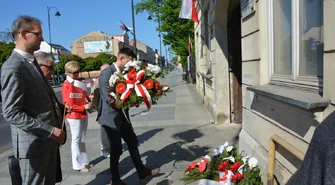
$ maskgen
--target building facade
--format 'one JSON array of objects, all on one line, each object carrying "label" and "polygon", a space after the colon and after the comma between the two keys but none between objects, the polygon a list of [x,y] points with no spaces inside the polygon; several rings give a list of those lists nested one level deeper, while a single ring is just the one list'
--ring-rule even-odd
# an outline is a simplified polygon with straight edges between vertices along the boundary
[{"label": "building facade", "polygon": [[[261,0],[221,1],[203,0],[196,4],[200,23],[195,25],[196,68],[197,74],[196,82],[198,91],[204,99],[204,103],[213,117],[216,124],[242,123],[242,129],[239,136],[239,150],[258,158],[262,173],[262,178],[265,183],[268,177],[268,156],[271,149],[268,144],[273,136],[277,136],[293,146],[298,151],[305,153],[315,129],[325,117],[334,111],[335,85],[332,81],[335,75],[334,53],[335,49],[335,38],[331,35],[335,31],[335,27],[332,23],[335,16],[335,2],[328,0],[312,0],[302,1],[280,0]],[[279,184],[285,184],[292,174],[299,168],[301,161],[285,148],[285,146],[278,145],[275,149],[275,157],[274,174]]]},{"label": "building facade", "polygon": [[40,46],[40,50],[37,51],[43,51],[49,53],[51,52],[57,54],[65,55],[69,55],[72,53],[64,47],[60,45],[56,44],[51,44],[51,47],[50,44],[44,41],[42,42],[41,42]]},{"label": "building facade", "polygon": [[73,42],[72,43],[72,54],[76,54],[82,58],[93,57],[95,57],[101,53],[105,53],[112,54],[116,56],[120,48],[126,47],[130,47],[128,34],[125,32],[124,34],[120,35],[113,35],[105,34],[104,32],[100,31],[94,31],[90,33],[89,33],[78,39]]},{"label": "building facade", "polygon": [[[155,60],[155,54],[152,48],[141,42],[137,40],[136,42],[137,54],[137,59],[140,61],[147,63],[154,64]],[[129,42],[132,47],[134,43],[134,40],[133,40]]]}]

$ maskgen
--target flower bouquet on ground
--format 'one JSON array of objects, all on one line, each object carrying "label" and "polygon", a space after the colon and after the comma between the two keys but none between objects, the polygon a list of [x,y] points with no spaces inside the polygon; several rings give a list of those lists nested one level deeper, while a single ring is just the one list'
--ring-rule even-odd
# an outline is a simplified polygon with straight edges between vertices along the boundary
[{"label": "flower bouquet on ground", "polygon": [[203,179],[207,179],[212,180],[217,182],[212,184],[238,185],[262,185],[263,183],[260,176],[260,169],[257,165],[258,161],[255,157],[247,156],[242,155],[245,152],[239,153],[238,152],[235,146],[228,146],[228,141],[226,143],[213,151],[212,157],[207,155],[199,162],[194,162],[189,165],[185,170],[183,181],[197,181]]},{"label": "flower bouquet on ground", "polygon": [[151,105],[157,104],[157,102],[162,96],[171,91],[167,85],[162,85],[158,80],[158,78],[163,78],[166,74],[165,72],[161,71],[160,67],[155,65],[150,64],[146,65],[141,65],[141,61],[129,61],[125,66],[124,71],[118,71],[111,75],[109,82],[109,92],[108,96],[111,98],[107,102],[110,106],[118,108],[127,109],[132,107],[137,106],[143,102],[145,103],[148,110],[150,111]]}]

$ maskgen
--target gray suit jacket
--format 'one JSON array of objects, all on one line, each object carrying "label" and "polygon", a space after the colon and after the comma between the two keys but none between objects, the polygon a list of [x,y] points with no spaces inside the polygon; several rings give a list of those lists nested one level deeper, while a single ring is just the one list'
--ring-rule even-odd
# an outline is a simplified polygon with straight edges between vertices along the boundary
[{"label": "gray suit jacket", "polygon": [[43,155],[58,147],[56,141],[48,137],[50,136],[53,127],[59,127],[60,121],[56,114],[52,100],[53,92],[51,87],[43,81],[42,77],[32,64],[31,64],[17,52],[13,51],[10,57],[1,67],[1,79],[3,103],[2,104],[4,119],[11,124],[12,142],[13,143],[14,155],[19,158],[29,158]]},{"label": "gray suit jacket", "polygon": [[[114,65],[112,64],[107,68],[102,71],[99,78],[100,96],[100,106],[98,114],[98,120],[99,124],[108,126],[109,127],[116,129],[116,128],[120,128],[122,124],[128,124],[123,113],[121,109],[112,108],[112,107],[105,102],[109,99],[108,95],[109,91],[108,87],[109,85],[109,80],[112,74],[117,71]],[[129,110],[127,109],[125,110],[124,110],[127,116],[129,121],[130,121],[129,116]]]}]

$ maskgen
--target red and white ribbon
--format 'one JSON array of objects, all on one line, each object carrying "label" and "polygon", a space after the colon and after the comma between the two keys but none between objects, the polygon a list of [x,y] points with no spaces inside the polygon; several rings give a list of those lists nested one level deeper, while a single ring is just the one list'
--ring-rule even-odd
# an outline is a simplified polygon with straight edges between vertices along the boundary
[{"label": "red and white ribbon", "polygon": [[151,97],[148,91],[147,90],[140,82],[141,79],[145,73],[145,71],[141,70],[136,73],[136,77],[133,79],[129,79],[127,75],[128,74],[124,75],[124,79],[126,80],[127,87],[124,93],[123,92],[120,98],[122,101],[123,104],[125,100],[126,100],[133,91],[135,89],[136,94],[141,97],[143,98],[148,110],[150,110],[152,102]]}]

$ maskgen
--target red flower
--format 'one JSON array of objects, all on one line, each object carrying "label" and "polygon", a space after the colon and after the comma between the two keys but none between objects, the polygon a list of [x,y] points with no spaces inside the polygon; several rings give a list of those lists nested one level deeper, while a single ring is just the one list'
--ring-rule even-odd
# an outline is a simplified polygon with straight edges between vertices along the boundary
[{"label": "red flower", "polygon": [[198,164],[198,162],[193,162],[185,169],[184,173],[185,171],[185,173],[194,169]]},{"label": "red flower", "polygon": [[146,89],[152,89],[154,85],[154,81],[151,79],[147,79],[149,80],[146,80],[143,84]]},{"label": "red flower", "polygon": [[238,162],[234,163],[231,167],[231,170],[234,174],[236,172],[241,165],[240,162]]},{"label": "red flower", "polygon": [[122,94],[126,89],[126,85],[122,83],[119,83],[116,87],[116,89],[115,89],[117,93]]},{"label": "red flower", "polygon": [[231,179],[232,182],[237,182],[243,179],[243,174],[241,174],[238,172],[232,176]]},{"label": "red flower", "polygon": [[206,170],[207,166],[207,161],[208,160],[204,159],[200,161],[202,162],[199,163],[199,169],[198,169],[200,173],[204,172]]},{"label": "red flower", "polygon": [[112,86],[107,86],[108,89],[112,88],[110,87]]},{"label": "red flower", "polygon": [[137,75],[135,68],[132,68],[130,72],[127,73],[128,80],[129,79],[135,79],[136,77],[136,73]]},{"label": "red flower", "polygon": [[158,90],[157,93],[157,95],[160,95],[158,96],[162,95],[163,91],[162,90]]},{"label": "red flower", "polygon": [[148,66],[144,65],[143,64],[142,69],[146,69],[147,67]]},{"label": "red flower", "polygon": [[225,161],[221,163],[218,168],[218,171],[223,172],[224,172],[224,171],[227,167],[229,164],[229,162],[227,161]]},{"label": "red flower", "polygon": [[156,89],[159,89],[160,85],[160,82],[158,80],[155,85]]},{"label": "red flower", "polygon": [[225,182],[227,180],[227,176],[226,175],[224,176],[217,181],[219,182]]}]

